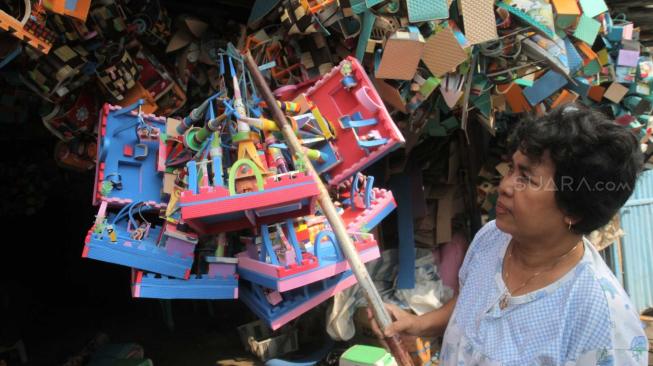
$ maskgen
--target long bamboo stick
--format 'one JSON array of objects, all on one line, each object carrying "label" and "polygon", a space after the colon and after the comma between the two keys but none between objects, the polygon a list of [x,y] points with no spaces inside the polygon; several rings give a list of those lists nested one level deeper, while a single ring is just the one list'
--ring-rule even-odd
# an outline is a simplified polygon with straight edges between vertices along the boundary
[{"label": "long bamboo stick", "polygon": [[[286,117],[277,104],[272,92],[264,79],[250,53],[246,52],[245,57],[246,64],[253,78],[255,85],[270,109],[274,119],[283,134],[292,153],[300,159],[310,174],[315,180],[319,189],[318,201],[322,210],[335,234],[342,250],[365,296],[373,311],[376,320],[382,330],[391,324],[392,320],[386,310],[382,300],[366,268],[360,258],[340,216],[337,212],[326,188],[310,161],[304,154],[302,147]],[[385,339],[392,354],[400,366],[414,366],[408,353],[403,349],[399,336]]]}]

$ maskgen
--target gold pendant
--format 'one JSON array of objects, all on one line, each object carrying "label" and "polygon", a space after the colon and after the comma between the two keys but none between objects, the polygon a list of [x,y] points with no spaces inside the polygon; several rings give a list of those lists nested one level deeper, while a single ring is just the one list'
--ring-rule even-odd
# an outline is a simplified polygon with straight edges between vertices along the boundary
[{"label": "gold pendant", "polygon": [[504,310],[508,305],[508,294],[504,294],[500,300],[499,305],[501,310]]}]

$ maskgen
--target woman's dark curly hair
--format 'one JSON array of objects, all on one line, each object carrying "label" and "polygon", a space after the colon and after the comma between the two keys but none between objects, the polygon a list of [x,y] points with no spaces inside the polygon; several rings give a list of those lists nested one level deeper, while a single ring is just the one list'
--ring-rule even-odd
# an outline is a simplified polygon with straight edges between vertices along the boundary
[{"label": "woman's dark curly hair", "polygon": [[549,151],[551,159],[555,165],[555,197],[558,207],[567,215],[580,220],[571,227],[576,234],[587,234],[607,224],[632,194],[637,178],[643,164],[643,157],[636,137],[625,127],[616,124],[601,113],[574,103],[557,108],[543,116],[525,119],[516,126],[509,140],[509,150],[511,154],[518,150],[534,161],[540,161],[545,151]]}]

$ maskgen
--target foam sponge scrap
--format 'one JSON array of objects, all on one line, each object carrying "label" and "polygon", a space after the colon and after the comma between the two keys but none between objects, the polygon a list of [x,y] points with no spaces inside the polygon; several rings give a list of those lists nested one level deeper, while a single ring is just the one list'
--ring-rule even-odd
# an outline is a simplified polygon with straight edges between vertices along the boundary
[{"label": "foam sponge scrap", "polygon": [[615,82],[610,85],[604,93],[603,97],[615,103],[620,103],[625,96],[628,92],[628,88],[620,84]]},{"label": "foam sponge scrap", "polygon": [[455,68],[467,59],[467,54],[458,42],[452,30],[447,27],[436,34],[432,36],[427,40],[422,57],[422,59],[431,73],[437,76],[441,76]]},{"label": "foam sponge scrap", "polygon": [[494,0],[461,0],[461,6],[463,15],[463,19],[466,37],[472,45],[481,43],[498,38],[496,23],[496,18],[494,10]]},{"label": "foam sponge scrap", "polygon": [[585,15],[582,15],[577,26],[575,32],[574,30],[573,36],[578,39],[583,41],[591,46],[595,41],[597,36],[601,25],[601,23],[596,20]]},{"label": "foam sponge scrap", "polygon": [[585,16],[593,18],[603,13],[608,11],[608,8],[604,0],[580,0],[579,2]]},{"label": "foam sponge scrap", "polygon": [[524,89],[524,95],[530,104],[533,106],[537,105],[545,99],[553,94],[567,84],[567,79],[562,75],[552,70],[550,70],[535,82],[533,86]]},{"label": "foam sponge scrap", "polygon": [[424,40],[419,32],[415,32],[397,31],[387,40],[381,61],[376,74],[376,78],[386,79],[411,80],[414,76],[421,57],[424,46]]},{"label": "foam sponge scrap", "polygon": [[448,4],[446,0],[406,0],[409,20],[412,23],[427,21],[438,19],[447,19],[449,16]]}]

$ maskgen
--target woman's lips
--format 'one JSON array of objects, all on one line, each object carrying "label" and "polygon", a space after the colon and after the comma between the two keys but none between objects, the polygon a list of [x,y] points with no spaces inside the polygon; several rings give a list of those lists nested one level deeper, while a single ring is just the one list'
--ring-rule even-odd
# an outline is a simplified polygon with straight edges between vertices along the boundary
[{"label": "woman's lips", "polygon": [[511,213],[510,212],[510,210],[504,206],[504,205],[499,202],[497,202],[495,210],[497,215],[502,215]]}]

